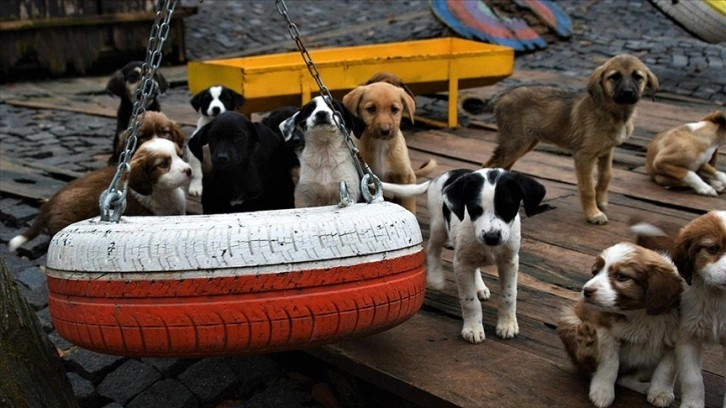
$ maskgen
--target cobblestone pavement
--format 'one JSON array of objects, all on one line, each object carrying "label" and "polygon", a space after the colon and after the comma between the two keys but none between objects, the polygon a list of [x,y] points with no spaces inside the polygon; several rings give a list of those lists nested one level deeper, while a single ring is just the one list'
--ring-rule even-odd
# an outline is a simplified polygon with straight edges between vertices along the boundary
[{"label": "cobblestone pavement", "polygon": [[[18,256],[7,253],[7,242],[38,214],[35,203],[0,195],[0,254],[55,345],[62,352],[68,374],[82,407],[212,407],[225,400],[224,407],[246,406],[255,407],[282,407],[319,406],[337,390],[366,387],[339,372],[323,365],[311,369],[309,362],[298,362],[298,356],[285,355],[197,359],[132,359],[94,353],[69,344],[54,331],[48,314],[46,279],[40,268],[45,262],[45,253],[49,240],[42,236],[25,245]],[[646,2],[618,0],[559,1],[573,19],[574,35],[568,42],[550,36],[548,49],[516,56],[516,69],[557,70],[573,76],[586,76],[602,59],[624,52],[639,55],[659,77],[662,91],[707,100],[726,102],[726,46],[706,44],[689,36]],[[309,48],[321,46],[343,46],[439,37],[452,34],[429,13],[429,0],[393,1],[367,0],[335,1],[326,0],[302,1],[288,0],[289,14],[299,27]],[[108,152],[115,124],[113,119],[61,111],[29,109],[0,104],[0,154],[20,160],[30,160],[74,171],[86,171],[103,165],[103,161],[88,159]],[[294,43],[289,39],[287,28],[271,0],[262,1],[184,0],[183,5],[198,6],[199,13],[186,19],[188,58],[201,59],[230,55],[255,54],[294,50]],[[184,86],[170,89],[164,98],[188,100],[188,91]],[[372,404],[371,399],[355,399],[348,394],[341,402],[344,406]],[[403,402],[387,395],[386,406],[406,406]],[[358,396],[376,394],[371,392],[359,392]]]}]

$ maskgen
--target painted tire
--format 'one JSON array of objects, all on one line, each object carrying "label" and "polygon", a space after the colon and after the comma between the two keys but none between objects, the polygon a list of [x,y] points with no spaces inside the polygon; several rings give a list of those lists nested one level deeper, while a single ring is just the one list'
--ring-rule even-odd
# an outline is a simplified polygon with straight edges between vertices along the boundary
[{"label": "painted tire", "polygon": [[387,330],[414,315],[424,302],[425,273],[421,231],[413,214],[392,203],[356,204],[341,210],[335,206],[250,213],[172,217],[123,217],[119,224],[99,222],[98,218],[75,223],[61,231],[51,240],[47,262],[50,315],[58,334],[78,345],[98,352],[138,357],[188,357],[269,352],[308,347]]},{"label": "painted tire", "polygon": [[726,7],[724,7],[723,2],[718,0],[694,0],[680,1],[674,4],[672,0],[650,0],[657,8],[680,26],[693,35],[706,42],[711,43],[715,43],[726,42]]}]

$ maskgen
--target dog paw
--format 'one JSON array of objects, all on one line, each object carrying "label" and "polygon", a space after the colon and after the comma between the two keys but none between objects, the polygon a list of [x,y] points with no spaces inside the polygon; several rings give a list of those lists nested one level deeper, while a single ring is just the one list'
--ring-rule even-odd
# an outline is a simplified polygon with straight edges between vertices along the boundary
[{"label": "dog paw", "polygon": [[188,190],[188,194],[191,196],[196,197],[201,196],[202,192],[202,184],[201,180],[193,179],[190,183]]},{"label": "dog paw", "polygon": [[710,186],[718,193],[722,193],[726,191],[726,184],[719,180],[710,180]]},{"label": "dog paw", "polygon": [[445,286],[445,279],[443,273],[437,273],[434,271],[428,271],[426,280],[427,284],[427,288],[440,291],[444,290]]},{"label": "dog paw", "polygon": [[654,406],[659,407],[668,407],[673,402],[674,398],[674,394],[671,390],[653,389],[648,391],[647,397],[647,401]]},{"label": "dog paw", "polygon": [[597,333],[594,327],[590,324],[586,322],[582,322],[577,328],[576,333],[576,340],[581,349],[585,350],[586,349],[594,349],[597,342]]},{"label": "dog paw", "polygon": [[485,284],[483,288],[477,291],[477,296],[479,300],[484,301],[490,299],[490,291],[486,285]]},{"label": "dog paw", "polygon": [[515,318],[500,318],[497,324],[496,328],[496,332],[497,336],[503,339],[509,339],[514,337],[519,334],[519,330],[518,323],[515,316]]},{"label": "dog paw", "polygon": [[482,323],[475,324],[465,323],[461,333],[462,338],[466,341],[473,344],[478,344],[484,341],[486,338]]},{"label": "dog paw", "polygon": [[615,395],[614,391],[614,387],[595,387],[590,390],[589,397],[594,405],[600,408],[608,407],[613,403]]},{"label": "dog paw", "polygon": [[705,404],[703,401],[699,402],[700,401],[681,401],[680,408],[703,408]]},{"label": "dog paw", "polygon": [[608,223],[608,219],[606,215],[604,213],[600,212],[594,215],[587,218],[587,221],[592,224],[599,225],[603,225]]},{"label": "dog paw", "polygon": [[717,196],[718,194],[716,190],[712,187],[705,184],[695,189],[696,193],[700,195],[709,196]]},{"label": "dog paw", "polygon": [[606,200],[602,201],[597,201],[596,204],[598,209],[604,212],[605,211],[607,211],[608,205],[608,201]]}]

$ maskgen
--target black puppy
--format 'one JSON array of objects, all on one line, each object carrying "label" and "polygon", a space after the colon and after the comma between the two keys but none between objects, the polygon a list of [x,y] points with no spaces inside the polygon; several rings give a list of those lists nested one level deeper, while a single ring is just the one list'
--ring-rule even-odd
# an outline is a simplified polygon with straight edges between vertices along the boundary
[{"label": "black puppy", "polygon": [[[112,148],[112,154],[109,159],[109,163],[114,163],[118,162],[120,152],[117,148],[119,135],[128,128],[134,104],[136,91],[141,84],[143,61],[134,61],[128,63],[121,69],[115,72],[107,83],[106,90],[109,94],[117,96],[121,98],[121,102],[117,111],[117,123]],[[152,94],[146,99],[146,110],[160,112],[160,106],[157,97],[168,89],[168,83],[161,73],[157,71],[154,78],[157,85],[153,90]]]},{"label": "black puppy", "polygon": [[203,178],[202,207],[205,214],[225,213],[294,208],[294,186],[291,171],[297,161],[296,155],[284,142],[281,136],[262,124],[254,123],[238,112],[229,111],[221,114],[213,121],[199,129],[196,135],[189,142],[190,151],[198,158],[202,158],[202,145],[208,145],[210,152],[212,168]]}]

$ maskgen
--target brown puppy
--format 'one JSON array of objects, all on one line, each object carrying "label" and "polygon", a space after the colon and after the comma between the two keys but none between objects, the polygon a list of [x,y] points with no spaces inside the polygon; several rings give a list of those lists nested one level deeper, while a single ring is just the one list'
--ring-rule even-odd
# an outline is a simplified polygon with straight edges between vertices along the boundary
[{"label": "brown puppy", "polygon": [[[165,215],[184,215],[186,208],[186,200],[183,188],[191,178],[191,167],[181,159],[181,148],[170,141],[158,138],[147,142],[141,145],[131,160],[128,181],[127,205],[123,215],[130,216]],[[57,192],[39,209],[39,213],[30,228],[10,241],[8,245],[11,252],[45,230],[51,237],[70,224],[99,215],[99,195],[108,188],[116,172],[116,167],[107,167],[89,173],[71,182]]]},{"label": "brown puppy", "polygon": [[726,114],[722,111],[716,111],[711,113],[698,122],[685,124],[658,134],[648,146],[646,162],[646,169],[656,183],[668,187],[688,186],[701,195],[715,196],[726,191],[726,173],[719,171],[715,168],[719,147],[726,143]]},{"label": "brown puppy", "polygon": [[415,96],[405,83],[396,75],[392,73],[383,71],[375,74],[363,85],[368,85],[377,82],[383,82],[388,83],[403,89],[411,98],[415,98]]},{"label": "brown puppy", "polygon": [[[169,140],[175,143],[181,149],[185,148],[184,147],[186,137],[180,126],[175,122],[170,119],[164,114],[160,112],[151,111],[147,111],[143,121],[138,129],[136,147],[153,138],[160,138]],[[129,132],[124,131],[119,135],[118,144],[115,149],[120,153],[124,151]]]},{"label": "brown puppy", "polygon": [[[574,157],[580,201],[587,221],[594,224],[605,224],[609,220],[603,212],[607,206],[607,191],[611,176],[612,160],[614,149],[631,135],[636,104],[647,87],[654,93],[658,86],[657,78],[638,58],[628,55],[617,55],[595,69],[588,81],[587,94],[573,94],[552,87],[536,86],[518,87],[500,96],[495,107],[496,122],[499,128],[498,145],[491,157],[483,166],[510,169],[517,160],[532,149],[541,141],[548,142],[571,151]],[[597,186],[593,185],[593,173],[597,163],[598,173]]]},{"label": "brown puppy", "polygon": [[[370,84],[358,86],[343,97],[343,103],[346,108],[362,119],[366,126],[358,142],[358,147],[364,160],[381,180],[391,183],[400,184],[416,184],[416,178],[428,175],[436,166],[436,161],[430,160],[416,171],[412,169],[405,140],[400,128],[401,119],[404,111],[412,118],[415,110],[415,100],[402,88],[386,82],[375,82]],[[416,210],[415,196],[397,200],[404,207],[415,214]]]}]

